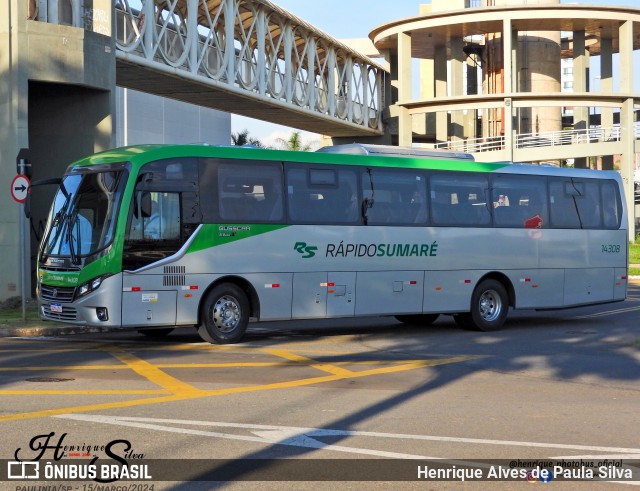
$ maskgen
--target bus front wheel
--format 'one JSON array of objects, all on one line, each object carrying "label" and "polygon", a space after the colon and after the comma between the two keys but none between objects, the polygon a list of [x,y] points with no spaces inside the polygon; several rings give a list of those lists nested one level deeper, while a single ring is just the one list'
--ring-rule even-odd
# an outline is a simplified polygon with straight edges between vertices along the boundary
[{"label": "bus front wheel", "polygon": [[498,280],[488,279],[483,281],[477,286],[472,295],[471,304],[470,319],[472,323],[478,330],[485,331],[494,331],[500,329],[505,322],[508,312],[509,305],[507,292],[504,286]]},{"label": "bus front wheel", "polygon": [[203,305],[202,318],[198,331],[201,338],[209,343],[223,344],[236,343],[241,339],[247,329],[250,307],[246,294],[236,285],[228,283],[215,286],[207,296]]}]

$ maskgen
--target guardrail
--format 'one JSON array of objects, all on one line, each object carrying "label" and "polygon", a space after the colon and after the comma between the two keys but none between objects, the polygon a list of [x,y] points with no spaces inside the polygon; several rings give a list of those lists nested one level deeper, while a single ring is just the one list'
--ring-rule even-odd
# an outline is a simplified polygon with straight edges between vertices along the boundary
[{"label": "guardrail", "polygon": [[[575,129],[550,132],[517,134],[514,140],[515,148],[530,148],[605,142],[620,141],[621,130],[619,124],[608,128],[596,127],[581,130]],[[435,144],[435,148],[474,153],[503,149],[505,145],[505,136],[497,136],[449,141]],[[634,138],[640,138],[640,123],[635,123],[634,128]]]}]

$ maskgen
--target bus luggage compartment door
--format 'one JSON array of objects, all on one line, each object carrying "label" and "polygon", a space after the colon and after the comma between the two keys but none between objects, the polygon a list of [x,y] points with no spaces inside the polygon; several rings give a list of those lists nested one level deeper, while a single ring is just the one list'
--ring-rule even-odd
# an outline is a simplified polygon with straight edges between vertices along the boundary
[{"label": "bus luggage compartment door", "polygon": [[329,272],[328,276],[327,293],[327,317],[353,316],[355,312],[355,290],[356,272]]},{"label": "bus luggage compartment door", "polygon": [[567,306],[610,301],[613,299],[614,282],[614,268],[592,268],[586,269],[583,268],[579,269],[565,269],[564,305]]},{"label": "bus luggage compartment door", "polygon": [[412,314],[422,313],[424,276],[424,271],[377,271],[358,273],[358,284],[357,291],[358,303],[356,311],[358,315]]},{"label": "bus luggage compartment door", "polygon": [[177,291],[133,291],[131,292],[123,292],[122,313],[122,326],[140,326],[147,325],[151,326],[168,325],[176,325],[176,309]]},{"label": "bus luggage compartment door", "polygon": [[294,273],[293,278],[292,313],[292,318],[322,318],[326,317],[327,309],[327,272],[304,272],[302,273]]}]

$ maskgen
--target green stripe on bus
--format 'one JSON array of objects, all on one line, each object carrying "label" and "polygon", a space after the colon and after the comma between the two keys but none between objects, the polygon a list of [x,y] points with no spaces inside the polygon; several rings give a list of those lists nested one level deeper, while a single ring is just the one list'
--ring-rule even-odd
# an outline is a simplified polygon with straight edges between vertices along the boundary
[{"label": "green stripe on bus", "polygon": [[281,229],[290,226],[283,224],[205,224],[201,228],[186,253],[191,253],[240,240]]}]

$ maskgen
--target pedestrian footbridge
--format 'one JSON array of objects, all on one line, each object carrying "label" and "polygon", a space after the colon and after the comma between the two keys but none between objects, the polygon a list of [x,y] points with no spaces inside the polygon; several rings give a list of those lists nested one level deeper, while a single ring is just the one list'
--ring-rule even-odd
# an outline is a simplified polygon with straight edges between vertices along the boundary
[{"label": "pedestrian footbridge", "polygon": [[382,90],[385,72],[382,66],[269,1],[227,0],[116,0],[114,16],[116,48],[116,77],[118,85],[203,106],[334,136],[374,136],[382,133]]},{"label": "pedestrian footbridge", "polygon": [[378,63],[267,0],[94,0],[89,7],[85,0],[23,0],[30,3],[30,18],[43,22],[78,27],[115,37],[116,85],[224,111],[333,136],[374,136],[382,134],[383,89],[386,70]]}]

